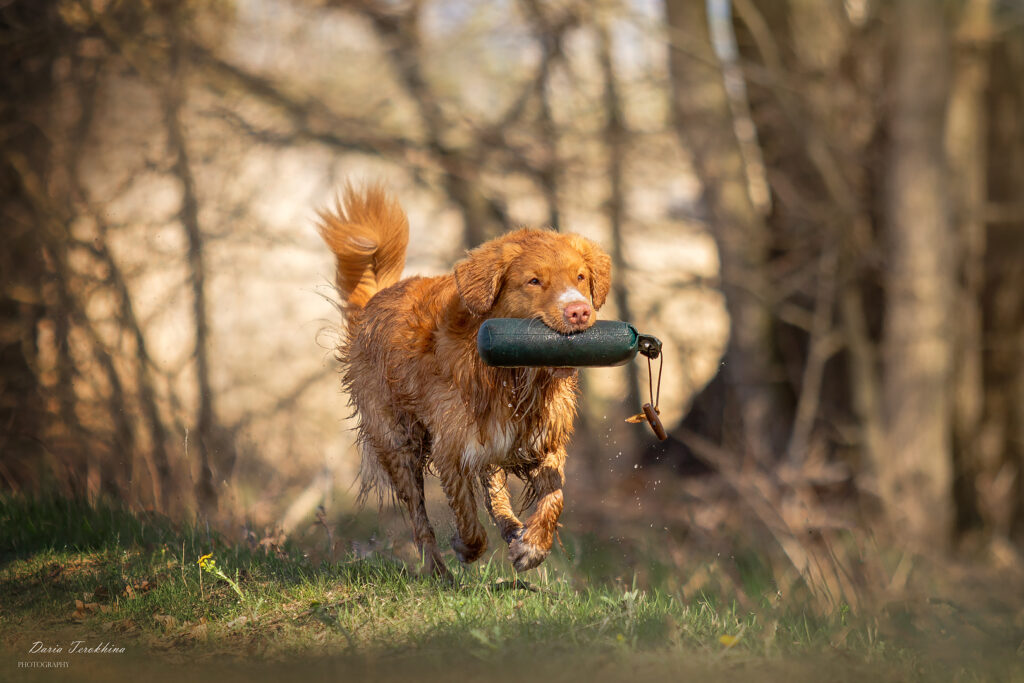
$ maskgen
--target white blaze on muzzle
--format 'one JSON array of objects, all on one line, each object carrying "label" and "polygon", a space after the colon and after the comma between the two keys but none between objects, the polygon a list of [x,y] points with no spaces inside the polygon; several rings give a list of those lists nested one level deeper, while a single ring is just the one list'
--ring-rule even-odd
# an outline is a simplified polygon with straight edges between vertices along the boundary
[{"label": "white blaze on muzzle", "polygon": [[589,304],[590,302],[589,298],[576,289],[571,287],[565,290],[558,296],[557,301],[558,303],[563,305],[578,301],[585,302]]}]

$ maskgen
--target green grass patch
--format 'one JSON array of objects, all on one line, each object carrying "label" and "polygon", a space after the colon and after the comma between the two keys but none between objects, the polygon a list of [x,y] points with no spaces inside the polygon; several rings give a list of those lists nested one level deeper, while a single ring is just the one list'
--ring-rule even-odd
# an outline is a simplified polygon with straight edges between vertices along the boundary
[{"label": "green grass patch", "polygon": [[[324,668],[324,658],[356,669],[369,666],[383,677],[406,670],[443,672],[455,659],[503,672],[567,661],[598,674],[635,669],[663,673],[672,666],[724,674],[749,667],[787,679],[797,670],[821,673],[821,666],[899,681],[934,676],[986,681],[988,674],[968,660],[949,665],[882,633],[877,618],[841,611],[832,617],[815,616],[797,604],[780,603],[770,590],[741,609],[735,599],[707,590],[686,599],[669,579],[669,565],[650,559],[654,586],[614,579],[614,555],[594,539],[567,539],[568,553],[561,553],[521,583],[497,550],[488,559],[468,568],[452,563],[455,585],[419,576],[415,569],[386,556],[319,563],[291,544],[270,552],[228,542],[203,527],[174,523],[160,516],[140,516],[114,504],[55,499],[4,498],[0,502],[0,637],[6,649],[20,653],[33,642],[64,638],[70,631],[121,644],[138,653],[189,654],[189,660],[227,656],[244,668],[255,659],[270,662],[293,659]],[[580,553],[600,558],[600,571],[580,571]],[[1016,675],[1021,661],[1008,658],[998,675]],[[754,562],[747,582],[758,587],[765,583]],[[199,566],[203,555],[214,561],[219,575]]]}]

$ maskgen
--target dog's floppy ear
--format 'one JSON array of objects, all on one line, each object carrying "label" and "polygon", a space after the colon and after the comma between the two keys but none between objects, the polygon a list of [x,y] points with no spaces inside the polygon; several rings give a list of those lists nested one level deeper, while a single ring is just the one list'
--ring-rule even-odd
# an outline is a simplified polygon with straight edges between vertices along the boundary
[{"label": "dog's floppy ear", "polygon": [[501,287],[504,276],[512,260],[522,252],[522,247],[517,244],[495,240],[484,244],[468,252],[467,257],[455,265],[454,272],[457,289],[464,304],[474,315],[483,316],[492,309]]},{"label": "dog's floppy ear", "polygon": [[572,245],[583,257],[591,276],[590,282],[592,303],[595,309],[600,309],[605,302],[611,286],[611,260],[608,254],[596,243],[588,239],[575,235],[572,239]]}]

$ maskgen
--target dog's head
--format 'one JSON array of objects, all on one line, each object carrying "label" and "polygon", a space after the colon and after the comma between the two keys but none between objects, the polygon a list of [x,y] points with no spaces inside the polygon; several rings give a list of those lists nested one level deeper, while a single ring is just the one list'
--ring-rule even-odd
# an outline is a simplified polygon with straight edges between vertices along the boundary
[{"label": "dog's head", "polygon": [[539,318],[549,327],[563,333],[577,332],[589,328],[596,319],[596,311],[604,304],[610,288],[611,259],[597,244],[580,236],[533,229],[520,229],[490,241],[473,250],[455,266],[455,277],[458,290],[464,304],[475,315],[488,317]]}]

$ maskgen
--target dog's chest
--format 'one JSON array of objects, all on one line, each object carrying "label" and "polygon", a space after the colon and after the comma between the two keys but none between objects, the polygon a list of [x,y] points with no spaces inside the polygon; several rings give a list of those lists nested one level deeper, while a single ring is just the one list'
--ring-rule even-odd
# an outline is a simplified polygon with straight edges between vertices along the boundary
[{"label": "dog's chest", "polygon": [[547,433],[542,424],[529,425],[522,422],[494,419],[487,423],[481,433],[481,438],[470,437],[463,451],[462,461],[466,468],[476,469],[494,465],[505,466],[534,462],[538,460]]}]

